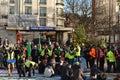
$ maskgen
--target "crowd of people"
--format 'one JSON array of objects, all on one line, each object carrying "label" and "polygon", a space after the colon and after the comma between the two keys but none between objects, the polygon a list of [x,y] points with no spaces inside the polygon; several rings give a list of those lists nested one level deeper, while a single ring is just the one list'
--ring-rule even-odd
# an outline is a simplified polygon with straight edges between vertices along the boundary
[{"label": "crowd of people", "polygon": [[[30,78],[32,74],[35,75],[35,69],[37,69],[40,74],[44,74],[47,77],[51,77],[56,75],[60,75],[61,76],[61,80],[85,80],[85,76],[83,73],[87,71],[87,69],[90,69],[91,74],[90,75],[92,80],[106,80],[106,76],[102,73],[106,72],[110,73],[111,72],[120,72],[120,66],[119,68],[120,62],[120,47],[118,46],[108,46],[107,48],[102,46],[87,45],[81,45],[78,43],[77,43],[74,45],[71,44],[71,45],[64,44],[60,45],[60,44],[56,42],[52,42],[51,44],[34,44],[34,42],[29,42],[28,40],[24,41],[21,42],[23,43],[17,44],[16,44],[12,47],[9,46],[9,41],[10,40],[6,39],[0,44],[0,60],[3,65],[8,69],[8,73],[9,77],[12,73],[12,71],[15,67],[17,69],[19,76],[19,77],[28,75]],[[106,63],[107,67],[105,67],[105,65]]]}]

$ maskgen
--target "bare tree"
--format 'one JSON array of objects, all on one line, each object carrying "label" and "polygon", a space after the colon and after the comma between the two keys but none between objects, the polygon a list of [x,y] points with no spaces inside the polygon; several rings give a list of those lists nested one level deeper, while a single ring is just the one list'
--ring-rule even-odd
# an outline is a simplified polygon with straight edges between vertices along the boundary
[{"label": "bare tree", "polygon": [[[65,11],[67,18],[69,21],[69,22],[73,24],[73,27],[77,27],[76,26],[81,24],[84,25],[86,31],[88,32],[88,28],[89,30],[88,26],[91,22],[91,9],[92,11],[91,6],[91,1],[89,0],[65,0]],[[69,16],[71,17],[68,17]]]}]

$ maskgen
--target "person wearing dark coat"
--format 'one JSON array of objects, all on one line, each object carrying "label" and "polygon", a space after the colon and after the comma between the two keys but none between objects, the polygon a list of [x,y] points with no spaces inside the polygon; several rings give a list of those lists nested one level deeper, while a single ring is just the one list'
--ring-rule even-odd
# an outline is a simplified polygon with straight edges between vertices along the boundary
[{"label": "person wearing dark coat", "polygon": [[78,62],[76,62],[73,66],[73,79],[71,80],[85,80],[85,75],[84,77],[83,72],[81,68],[81,64]]},{"label": "person wearing dark coat", "polygon": [[24,64],[25,62],[25,58],[24,58],[22,53],[20,53],[16,56],[18,57],[17,60],[17,65],[16,65],[19,76],[20,77],[23,75],[25,78],[25,68]]},{"label": "person wearing dark coat", "polygon": [[72,80],[73,76],[73,71],[71,67],[71,64],[67,64],[65,67],[64,65],[62,69],[61,80]]},{"label": "person wearing dark coat", "polygon": [[31,53],[32,61],[33,61],[37,63],[38,63],[39,49],[38,51],[36,44],[32,50],[32,55]]},{"label": "person wearing dark coat", "polygon": [[17,46],[15,50],[14,50],[16,62],[16,65],[17,71],[19,75],[19,77],[21,77],[21,73],[22,69],[21,64],[24,62],[20,61],[23,59],[21,59],[22,53],[21,51],[23,51],[19,49],[21,48]]},{"label": "person wearing dark coat", "polygon": [[98,80],[97,77],[98,79],[98,74],[102,72],[97,68],[97,65],[93,65],[93,66],[90,71],[90,74],[91,80]]}]

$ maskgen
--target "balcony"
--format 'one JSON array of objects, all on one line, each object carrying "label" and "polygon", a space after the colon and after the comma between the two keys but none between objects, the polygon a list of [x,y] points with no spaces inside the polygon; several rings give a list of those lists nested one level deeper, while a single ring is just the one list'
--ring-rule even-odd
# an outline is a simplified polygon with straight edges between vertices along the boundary
[{"label": "balcony", "polygon": [[40,13],[41,18],[42,17],[46,17],[46,13]]},{"label": "balcony", "polygon": [[8,24],[8,20],[6,19],[0,19],[0,25],[5,26],[9,25]]},{"label": "balcony", "polygon": [[0,19],[0,22],[4,22],[2,23],[8,22],[8,19]]},{"label": "balcony", "polygon": [[64,6],[64,3],[56,3],[56,5],[60,5]]},{"label": "balcony", "polygon": [[32,0],[25,0],[25,2],[23,3],[28,4],[32,4]]},{"label": "balcony", "polygon": [[0,14],[2,16],[8,16],[8,11],[1,11]]},{"label": "balcony", "polygon": [[21,18],[25,20],[32,20],[37,19],[37,15],[20,15]]},{"label": "balcony", "polygon": [[10,4],[14,4],[16,2],[14,0],[10,0]]}]

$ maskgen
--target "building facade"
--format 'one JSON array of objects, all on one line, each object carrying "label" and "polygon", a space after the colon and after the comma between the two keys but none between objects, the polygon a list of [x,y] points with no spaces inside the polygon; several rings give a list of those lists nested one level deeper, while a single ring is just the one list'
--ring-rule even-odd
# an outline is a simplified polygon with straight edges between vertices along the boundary
[{"label": "building facade", "polygon": [[98,37],[97,38],[106,40],[106,41],[111,43],[115,42],[116,38],[115,37],[115,30],[114,30],[116,26],[116,6],[117,0],[92,0],[92,5],[93,3],[92,8],[92,15],[94,19],[93,18],[94,22],[94,25],[96,29],[96,35],[94,35]]},{"label": "building facade", "polygon": [[116,36],[118,37],[116,37],[119,43],[120,41],[120,0],[117,0],[116,7],[116,21],[117,19],[116,24]]},{"label": "building facade", "polygon": [[[49,29],[49,27],[54,27],[55,29],[56,34],[58,30],[58,32],[59,32],[63,30],[64,31],[66,30],[64,26],[64,19],[63,15],[64,5],[64,0],[0,0],[0,26],[5,27],[5,31],[7,31],[8,35],[7,33],[6,37],[13,36],[14,38],[16,33],[13,31],[19,30],[24,31],[29,31],[30,27],[36,27],[34,28],[39,29],[38,27],[40,27],[44,28],[44,27]],[[39,33],[40,32],[44,32],[42,31],[46,32],[44,29],[41,31],[37,30],[35,31],[34,29],[34,37],[38,37]],[[60,39],[59,35],[56,35],[58,41]],[[60,35],[63,37],[64,35],[65,34]],[[71,29],[67,29],[67,31],[69,30]],[[25,33],[27,32],[23,32]],[[27,33],[28,35],[28,32]]]}]

